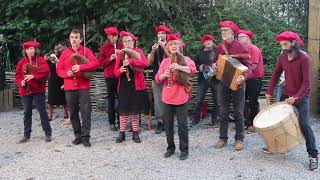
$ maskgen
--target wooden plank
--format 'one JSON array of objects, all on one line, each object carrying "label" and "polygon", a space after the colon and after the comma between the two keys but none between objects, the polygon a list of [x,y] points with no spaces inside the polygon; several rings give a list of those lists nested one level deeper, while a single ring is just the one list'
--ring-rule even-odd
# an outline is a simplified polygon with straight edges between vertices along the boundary
[{"label": "wooden plank", "polygon": [[8,101],[9,97],[8,99],[8,89],[4,89],[3,92],[3,97],[4,95],[3,101],[4,111],[8,111],[9,110]]},{"label": "wooden plank", "polygon": [[3,112],[4,110],[4,90],[0,91],[0,112]]},{"label": "wooden plank", "polygon": [[9,100],[8,104],[11,110],[13,107],[13,102],[14,104],[13,99],[13,89],[9,89],[9,95],[8,93]]},{"label": "wooden plank", "polygon": [[319,77],[318,79],[319,67],[319,49],[320,29],[320,5],[319,0],[309,0],[309,17],[308,38],[308,50],[310,53],[312,60],[312,79],[311,100],[311,115],[314,116],[317,114],[318,108],[318,83]]}]

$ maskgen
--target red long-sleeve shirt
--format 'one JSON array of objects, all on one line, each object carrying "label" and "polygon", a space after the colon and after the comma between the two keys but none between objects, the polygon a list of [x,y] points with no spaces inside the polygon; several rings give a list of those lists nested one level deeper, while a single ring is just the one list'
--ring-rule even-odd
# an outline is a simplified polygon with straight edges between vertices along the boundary
[{"label": "red long-sleeve shirt", "polygon": [[23,57],[18,63],[16,67],[15,78],[16,84],[17,84],[19,88],[19,92],[20,96],[26,96],[32,94],[40,93],[44,93],[46,88],[46,83],[37,81],[46,77],[49,75],[50,71],[49,67],[47,63],[44,59],[43,57],[38,57],[37,60],[35,56],[33,56],[31,62],[35,66],[38,62],[39,69],[38,71],[32,74],[33,76],[34,74],[34,79],[27,81],[28,91],[27,89],[22,87],[21,83],[23,80],[25,75],[23,72],[23,66],[30,63],[30,61],[27,57]]},{"label": "red long-sleeve shirt", "polygon": [[300,51],[297,56],[293,60],[289,61],[286,54],[282,53],[278,56],[278,61],[276,65],[275,69],[272,75],[269,86],[267,90],[267,94],[272,95],[275,87],[282,72],[284,71],[285,75],[285,86],[284,93],[285,95],[300,99],[305,96],[310,96],[311,88],[311,60],[307,53]]},{"label": "red long-sleeve shirt", "polygon": [[[114,45],[109,42],[105,43],[107,44],[102,45],[98,56],[99,66],[104,68],[104,77],[107,78],[115,78],[114,70],[115,66],[115,60],[111,61],[110,56],[115,53],[114,46]],[[116,48],[120,50],[121,49],[123,48],[123,44],[121,43],[116,43]]]},{"label": "red long-sleeve shirt", "polygon": [[[177,77],[176,70],[173,72],[172,83],[170,84],[170,88],[167,87],[168,83],[168,78],[163,79],[161,82],[159,76],[165,72],[167,70],[168,70],[171,64],[171,58],[166,58],[161,62],[158,73],[156,75],[155,79],[158,84],[162,83],[166,86],[163,87],[162,94],[162,101],[167,104],[178,105],[184,104],[184,103],[188,102],[190,95],[185,89],[185,85],[182,84],[177,81]],[[189,58],[190,57],[185,56],[185,60],[187,64],[187,65],[190,69],[191,73],[191,75],[195,74],[196,70],[196,67],[194,61]]]},{"label": "red long-sleeve shirt", "polygon": [[261,51],[258,47],[253,44],[250,44],[247,48],[250,54],[250,60],[252,64],[256,66],[256,68],[254,69],[252,69],[252,79],[262,78],[264,76],[265,72],[265,71],[263,63],[263,59]]},{"label": "red long-sleeve shirt", "polygon": [[[69,90],[90,89],[90,80],[87,79],[82,76],[80,72],[90,71],[94,71],[98,66],[99,64],[96,58],[93,53],[89,48],[85,47],[85,57],[89,59],[89,62],[86,64],[80,64],[80,70],[77,74],[76,72],[76,77],[78,82],[75,86],[74,81],[73,77],[69,77],[67,76],[67,72],[72,69],[72,63],[70,57],[75,51],[70,47],[63,51],[61,55],[57,64],[57,75],[64,79],[64,90]],[[80,46],[77,51],[79,55],[84,55],[84,46]]]}]

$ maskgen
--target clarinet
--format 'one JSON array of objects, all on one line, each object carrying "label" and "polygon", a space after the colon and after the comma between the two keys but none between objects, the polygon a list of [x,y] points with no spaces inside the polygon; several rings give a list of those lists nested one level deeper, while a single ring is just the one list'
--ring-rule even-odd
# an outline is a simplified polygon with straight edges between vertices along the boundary
[{"label": "clarinet", "polygon": [[[126,73],[127,81],[131,81],[130,74],[129,73],[129,69],[127,65],[126,69],[127,69]],[[128,60],[128,56],[126,52],[125,55],[125,60]]]},{"label": "clarinet", "polygon": [[[167,88],[171,88],[172,80],[173,76],[173,72],[172,68],[169,67],[170,75],[168,78]],[[173,55],[171,57],[171,64],[176,62],[176,59],[177,57]]]}]

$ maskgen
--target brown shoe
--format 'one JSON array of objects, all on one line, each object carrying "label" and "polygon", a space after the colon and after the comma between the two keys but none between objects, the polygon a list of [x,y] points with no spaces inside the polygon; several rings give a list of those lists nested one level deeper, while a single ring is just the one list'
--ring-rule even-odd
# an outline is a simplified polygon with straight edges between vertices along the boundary
[{"label": "brown shoe", "polygon": [[255,132],[255,129],[253,125],[250,125],[247,129],[247,134],[251,134]]},{"label": "brown shoe", "polygon": [[223,148],[226,144],[228,142],[226,140],[220,139],[219,140],[214,146],[214,148],[219,149]]},{"label": "brown shoe", "polygon": [[235,150],[238,151],[243,150],[244,146],[243,140],[236,140],[235,146]]}]

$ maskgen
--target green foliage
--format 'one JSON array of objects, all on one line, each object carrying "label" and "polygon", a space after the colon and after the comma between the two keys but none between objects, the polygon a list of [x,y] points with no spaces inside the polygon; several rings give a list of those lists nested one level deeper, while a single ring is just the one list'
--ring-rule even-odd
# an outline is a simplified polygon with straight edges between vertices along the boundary
[{"label": "green foliage", "polygon": [[307,4],[305,0],[295,0],[291,1],[281,0],[271,0],[267,1],[263,0],[248,1],[242,0],[198,0],[194,1],[186,0],[134,0],[45,0],[2,0],[0,11],[0,33],[4,34],[11,51],[12,57],[12,61],[15,62],[21,57],[21,44],[27,40],[37,39],[42,44],[41,48],[43,53],[53,50],[54,45],[58,42],[63,41],[67,42],[69,33],[72,28],[77,28],[82,29],[82,24],[84,21],[86,25],[86,39],[87,45],[97,53],[101,45],[105,42],[106,38],[103,30],[105,26],[116,25],[119,29],[131,31],[139,37],[139,46],[145,50],[149,49],[155,38],[155,34],[154,27],[160,24],[165,24],[173,28],[174,32],[180,32],[187,45],[185,53],[193,59],[201,47],[199,42],[203,34],[209,33],[215,36],[219,43],[221,40],[219,29],[218,22],[222,20],[231,20],[237,23],[241,28],[252,30],[255,34],[254,42],[262,50],[265,62],[268,67],[272,67],[275,62],[276,57],[280,50],[278,44],[274,39],[275,35],[282,31],[289,29],[300,33],[303,39],[306,37]]}]

